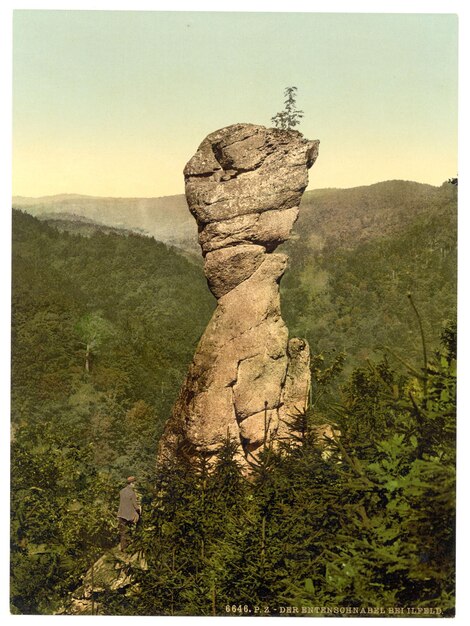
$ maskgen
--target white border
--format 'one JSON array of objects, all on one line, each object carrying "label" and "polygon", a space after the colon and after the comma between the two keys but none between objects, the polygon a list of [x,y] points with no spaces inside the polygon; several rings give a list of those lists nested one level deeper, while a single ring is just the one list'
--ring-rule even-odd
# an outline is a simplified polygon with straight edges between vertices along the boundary
[{"label": "white border", "polygon": [[[347,13],[457,13],[459,17],[460,45],[459,132],[459,279],[459,372],[458,505],[457,616],[453,623],[467,619],[468,599],[468,542],[466,538],[466,525],[468,509],[467,498],[468,489],[467,476],[468,466],[465,460],[469,455],[466,449],[469,442],[467,380],[470,365],[467,361],[470,350],[469,333],[465,328],[470,317],[465,293],[467,280],[469,219],[468,188],[468,150],[466,144],[468,133],[468,60],[469,14],[467,0],[374,0],[331,0],[327,1],[311,0],[270,1],[266,0],[239,0],[235,3],[223,3],[212,0],[201,1],[175,0],[170,1],[156,0],[113,1],[63,0],[12,2],[2,1],[0,8],[0,75],[1,79],[0,120],[0,234],[2,238],[0,248],[1,303],[0,314],[0,353],[3,357],[0,363],[1,441],[1,476],[9,476],[9,387],[10,301],[11,163],[11,90],[12,10],[17,9],[107,10],[152,11],[156,10],[181,11],[269,11]],[[86,619],[109,623],[123,623],[127,617],[90,617],[10,616],[9,611],[9,559],[7,511],[3,510],[1,516],[0,616],[3,623],[23,622],[34,623],[52,619],[56,622]],[[130,617],[140,623],[198,624],[211,623],[215,620],[232,620],[228,624],[246,624],[246,618]],[[265,618],[260,624],[273,623],[279,624],[279,618]],[[332,618],[304,618],[310,623]],[[391,618],[374,618],[370,626]],[[354,625],[368,618],[354,618]],[[283,618],[291,624],[299,618]]]}]

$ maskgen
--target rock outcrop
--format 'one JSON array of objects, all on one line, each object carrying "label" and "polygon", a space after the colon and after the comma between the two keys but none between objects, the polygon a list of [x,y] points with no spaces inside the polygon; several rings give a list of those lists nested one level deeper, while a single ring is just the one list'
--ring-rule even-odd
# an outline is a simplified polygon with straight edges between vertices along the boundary
[{"label": "rock outcrop", "polygon": [[228,436],[240,443],[240,460],[246,464],[267,439],[289,437],[289,420],[305,408],[310,384],[308,343],[301,339],[289,339],[287,328],[281,316],[279,284],[286,267],[287,255],[272,252],[288,238],[298,214],[301,196],[308,183],[307,171],[317,159],[319,141],[307,141],[299,132],[267,128],[250,124],[236,124],[210,134],[201,144],[184,169],[188,206],[197,223],[208,286],[218,301],[217,307],[198,346],[187,376],[160,443],[159,459],[176,454],[183,448],[190,453],[202,451],[210,455],[216,452]]},{"label": "rock outcrop", "polygon": [[124,553],[117,547],[107,551],[95,561],[83,576],[81,585],[70,594],[65,604],[56,611],[56,615],[102,615],[102,598],[111,592],[118,593],[121,597],[138,593],[138,587],[128,571],[129,565],[135,570],[148,570],[148,565],[141,552],[130,554]]}]

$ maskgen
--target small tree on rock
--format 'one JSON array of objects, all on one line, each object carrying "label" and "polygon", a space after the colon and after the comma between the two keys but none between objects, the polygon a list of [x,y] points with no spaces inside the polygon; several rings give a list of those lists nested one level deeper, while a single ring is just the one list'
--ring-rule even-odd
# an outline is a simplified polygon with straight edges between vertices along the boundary
[{"label": "small tree on rock", "polygon": [[284,92],[285,99],[284,101],[285,107],[283,111],[279,112],[271,118],[271,120],[275,127],[285,130],[290,130],[299,125],[301,119],[304,115],[303,111],[296,109],[296,97],[297,87],[293,86],[291,87],[287,87]]}]

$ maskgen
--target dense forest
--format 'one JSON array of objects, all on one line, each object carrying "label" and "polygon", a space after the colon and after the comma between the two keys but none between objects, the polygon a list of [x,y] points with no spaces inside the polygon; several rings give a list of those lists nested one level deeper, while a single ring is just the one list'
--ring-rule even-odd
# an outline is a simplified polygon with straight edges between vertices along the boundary
[{"label": "dense forest", "polygon": [[96,534],[108,545],[116,542],[115,515],[117,493],[122,477],[134,472],[141,477],[150,476],[154,468],[156,444],[195,348],[215,305],[200,268],[164,245],[145,237],[95,233],[91,238],[62,233],[26,214],[13,212],[12,383],[12,509],[13,555],[12,601],[20,612],[47,612],[89,565],[90,544]]},{"label": "dense forest", "polygon": [[283,313],[291,333],[307,338],[314,352],[343,350],[348,354],[347,372],[366,359],[389,349],[416,365],[422,362],[421,338],[416,326],[416,316],[407,298],[410,292],[419,311],[427,342],[437,346],[444,324],[456,318],[457,208],[457,188],[447,182],[439,188],[406,181],[390,181],[366,187],[343,190],[320,190],[306,193],[295,229],[298,234],[296,239],[285,244],[290,258],[290,267],[281,285]]},{"label": "dense forest", "polygon": [[[137,474],[144,515],[133,537],[133,548],[144,556],[148,568],[126,565],[134,583],[118,591],[97,592],[90,610],[104,614],[178,614],[182,615],[283,614],[283,606],[313,615],[318,607],[335,607],[340,614],[359,613],[362,607],[417,608],[424,613],[453,615],[455,501],[456,188],[449,183],[437,188],[396,181],[375,187],[307,193],[295,240],[286,244],[291,262],[282,284],[283,313],[292,334],[305,336],[311,344],[313,385],[310,409],[298,419],[292,445],[278,449],[267,446],[248,481],[238,473],[232,441],[220,453],[214,473],[202,457],[191,468],[176,459],[173,466],[155,470],[156,445],[198,341],[216,305],[206,286],[200,262],[152,238],[86,225],[86,236],[74,225],[72,234],[19,211],[13,212],[11,590],[12,612],[24,614],[70,612],[70,594],[78,587],[92,562],[118,545],[116,514],[118,492],[127,474]],[[319,441],[317,425],[330,423],[342,434],[334,440]],[[368,218],[354,214],[356,205],[368,208]]]}]

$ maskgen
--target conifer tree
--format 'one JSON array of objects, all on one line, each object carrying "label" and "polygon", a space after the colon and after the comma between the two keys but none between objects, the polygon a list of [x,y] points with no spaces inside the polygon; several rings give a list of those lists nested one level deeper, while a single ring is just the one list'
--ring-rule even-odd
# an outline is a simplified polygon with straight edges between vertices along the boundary
[{"label": "conifer tree", "polygon": [[271,120],[275,127],[285,130],[291,130],[300,124],[300,120],[304,115],[303,111],[296,109],[296,105],[297,87],[292,86],[286,88],[284,92],[284,109],[272,117]]}]

